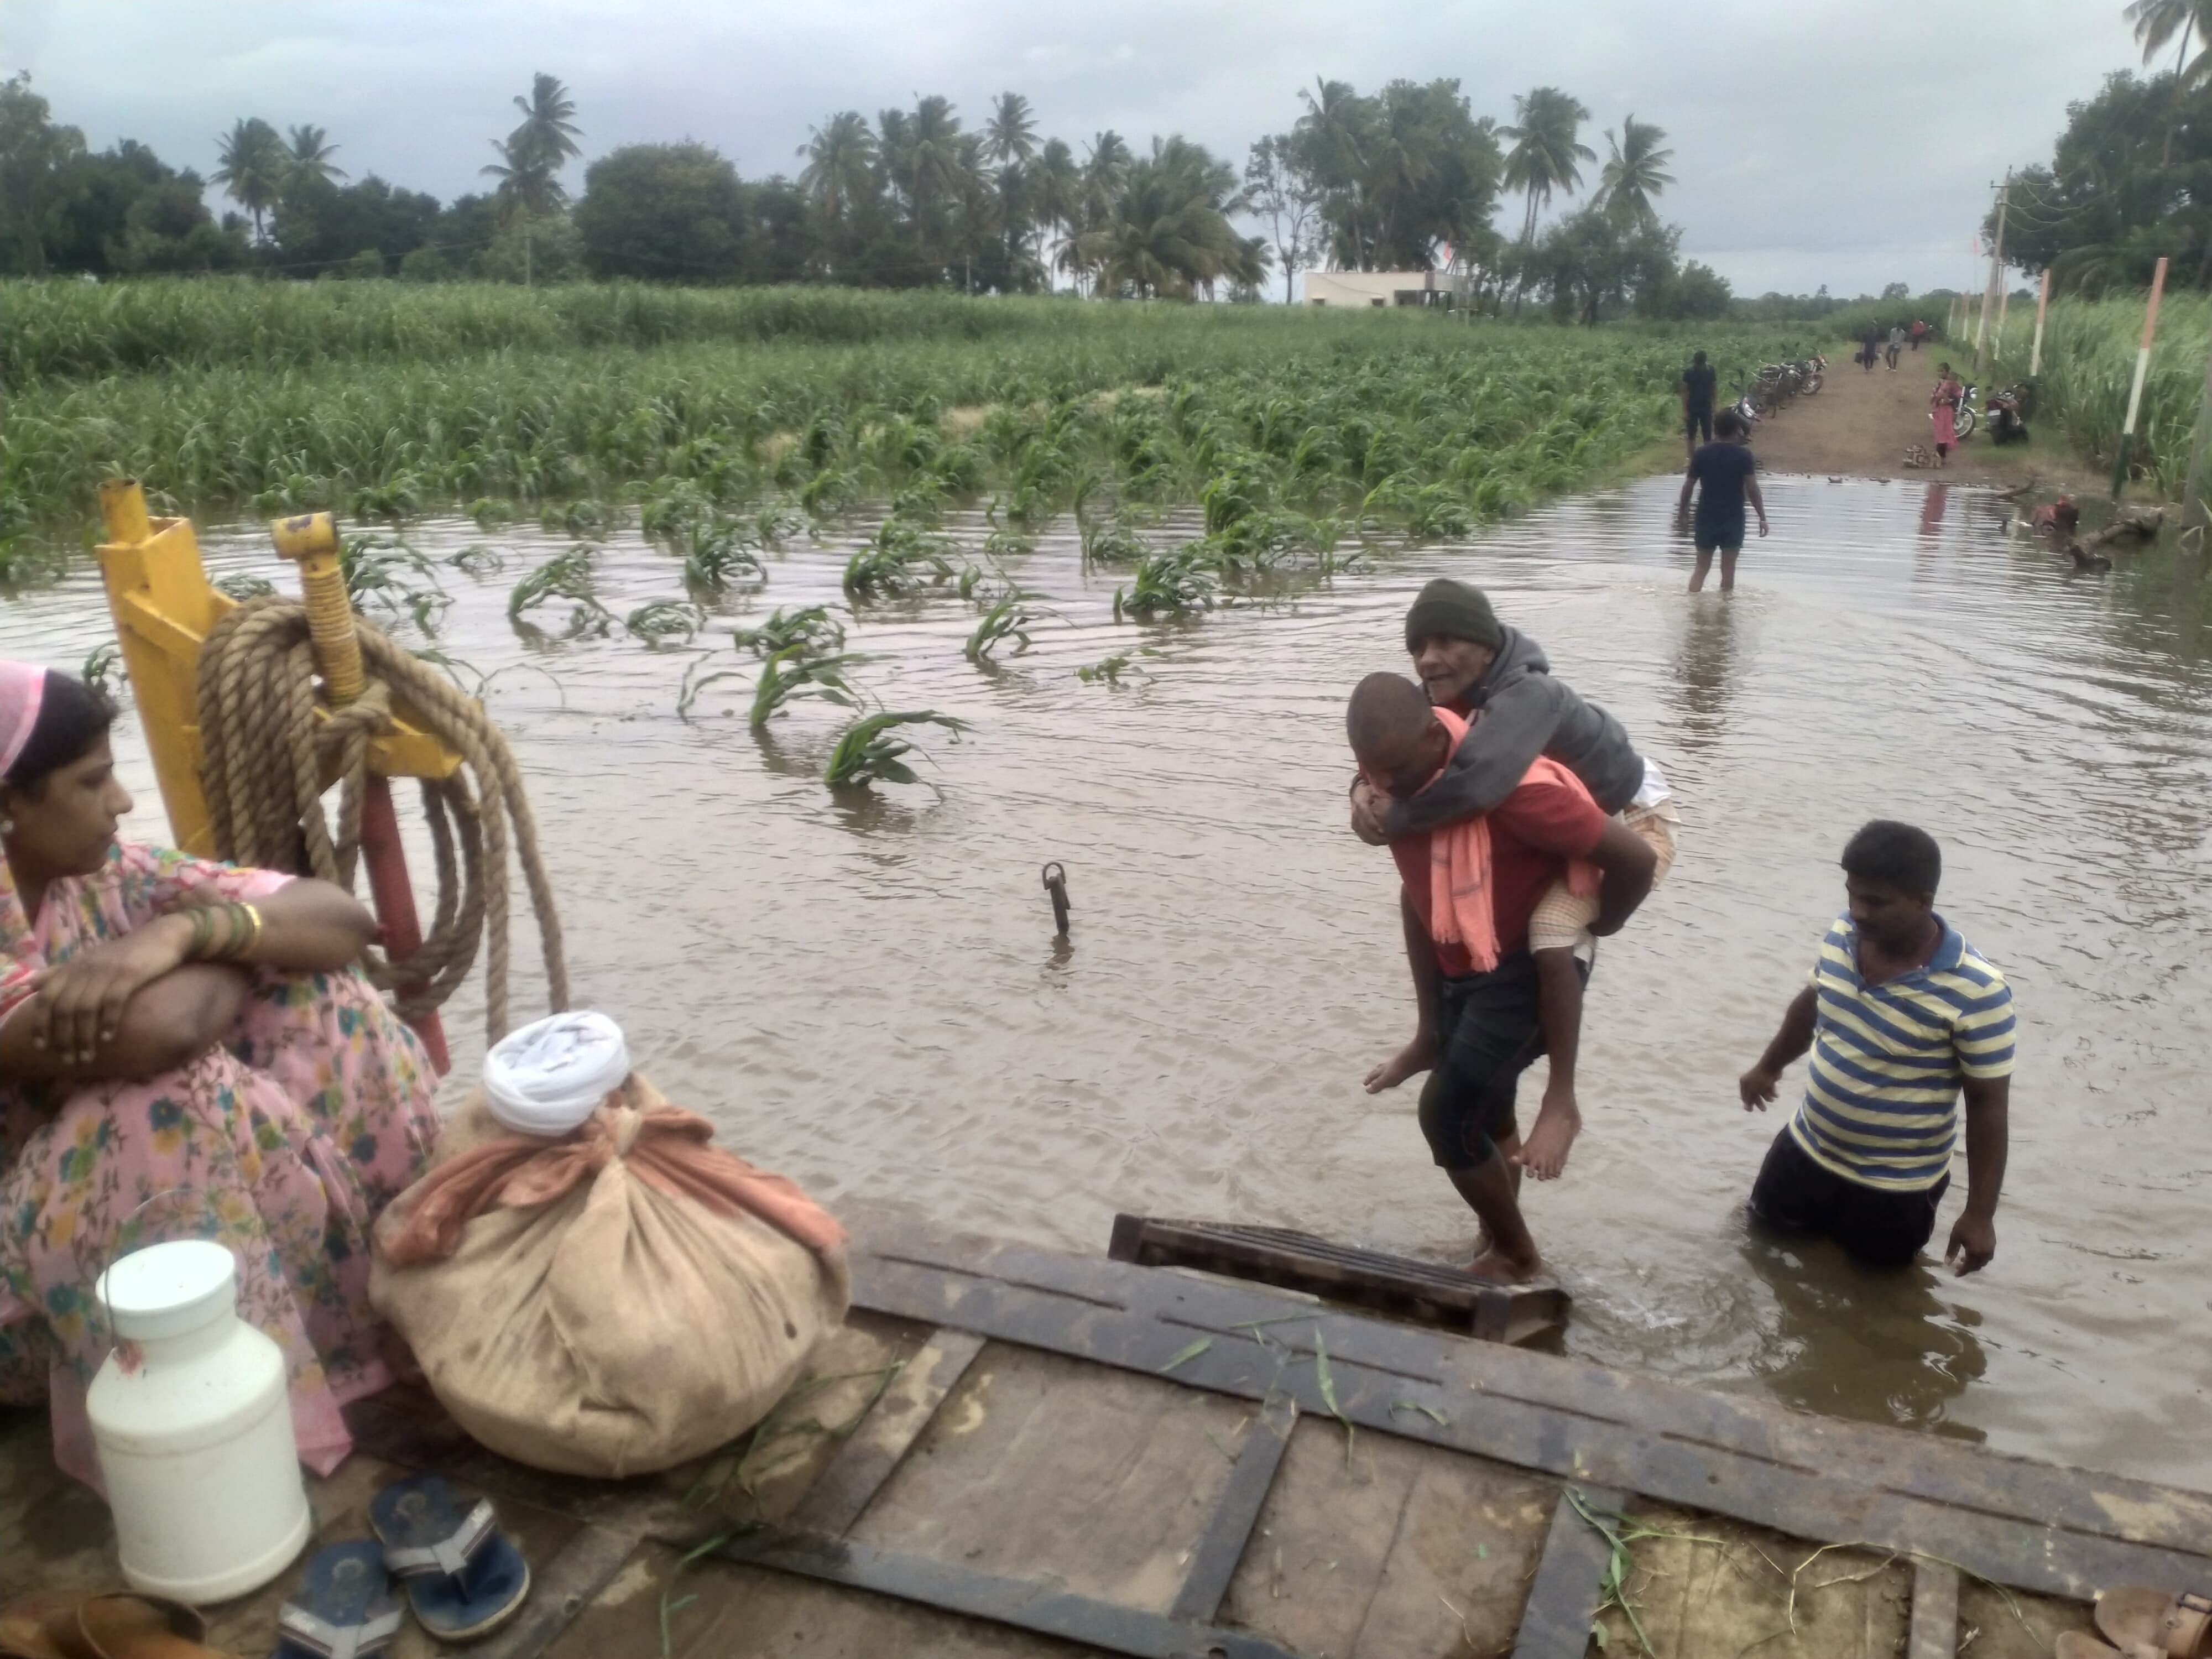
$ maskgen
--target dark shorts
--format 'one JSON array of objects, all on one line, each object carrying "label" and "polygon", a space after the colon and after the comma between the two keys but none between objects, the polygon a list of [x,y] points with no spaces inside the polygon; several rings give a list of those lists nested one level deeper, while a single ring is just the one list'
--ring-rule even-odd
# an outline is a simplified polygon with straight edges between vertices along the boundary
[{"label": "dark shorts", "polygon": [[1746,538],[1746,526],[1740,518],[1732,524],[1696,523],[1693,531],[1694,545],[1698,553],[1708,555],[1717,550],[1731,554],[1739,553]]},{"label": "dark shorts", "polygon": [[1711,410],[1693,410],[1686,411],[1685,422],[1686,438],[1698,441],[1711,441],[1712,435],[1711,427],[1712,416]]},{"label": "dark shorts", "polygon": [[1515,1098],[1520,1074],[1545,1052],[1540,1024],[1538,970],[1533,956],[1526,949],[1504,957],[1491,973],[1443,978],[1439,1010],[1441,1056],[1423,1089],[1419,1105],[1419,1121],[1437,1166],[1448,1170],[1473,1170],[1490,1161],[1498,1139],[1518,1137]]},{"label": "dark shorts", "polygon": [[1876,1267],[1902,1267],[1914,1261],[1932,1237],[1938,1206],[1950,1182],[1948,1173],[1929,1189],[1905,1192],[1884,1191],[1851,1182],[1812,1159],[1785,1126],[1770,1146],[1748,1203],[1752,1215],[1767,1226],[1784,1234],[1830,1238],[1861,1263]]}]

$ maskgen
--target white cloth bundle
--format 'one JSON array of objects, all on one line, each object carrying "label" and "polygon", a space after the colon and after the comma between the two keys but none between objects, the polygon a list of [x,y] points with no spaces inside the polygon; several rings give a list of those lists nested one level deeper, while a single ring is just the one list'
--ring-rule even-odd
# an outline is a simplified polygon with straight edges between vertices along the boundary
[{"label": "white cloth bundle", "polygon": [[489,1110],[503,1127],[517,1133],[558,1138],[577,1128],[629,1074],[630,1061],[622,1029],[603,1013],[586,1012],[552,1015],[515,1030],[489,1050],[483,1065],[483,1089]]}]

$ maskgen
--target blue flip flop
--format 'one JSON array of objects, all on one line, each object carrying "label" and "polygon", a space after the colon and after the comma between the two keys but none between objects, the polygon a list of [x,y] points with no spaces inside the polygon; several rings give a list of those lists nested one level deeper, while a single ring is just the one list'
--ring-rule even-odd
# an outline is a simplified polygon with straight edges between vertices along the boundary
[{"label": "blue flip flop", "polygon": [[277,1618],[278,1643],[272,1659],[366,1659],[389,1646],[404,1626],[404,1610],[392,1592],[392,1579],[380,1545],[366,1539],[330,1545],[311,1558],[295,1597],[283,1603]]},{"label": "blue flip flop", "polygon": [[401,1480],[380,1492],[372,1502],[369,1522],[382,1547],[382,1565],[400,1581],[416,1619],[432,1636],[448,1642],[466,1641],[488,1634],[507,1622],[520,1609],[530,1589],[530,1570],[516,1547],[499,1528],[489,1498],[465,1507],[441,1475],[423,1474]]}]

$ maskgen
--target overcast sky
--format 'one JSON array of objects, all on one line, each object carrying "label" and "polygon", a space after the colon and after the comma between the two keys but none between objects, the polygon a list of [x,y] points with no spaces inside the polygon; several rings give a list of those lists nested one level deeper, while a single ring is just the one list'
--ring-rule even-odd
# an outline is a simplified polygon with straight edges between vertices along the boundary
[{"label": "overcast sky", "polygon": [[1298,88],[1322,74],[1370,92],[1392,77],[1457,77],[1476,111],[1510,122],[1514,92],[1556,83],[1592,109],[1591,146],[1629,112],[1668,130],[1678,183],[1660,203],[1690,256],[1711,262],[1743,293],[1965,285],[1972,272],[1968,243],[2007,164],[2046,160],[2069,101],[2093,95],[2106,74],[2139,61],[2118,0],[1711,0],[1686,7],[1637,0],[805,0],[775,5],[735,0],[0,0],[0,70],[27,69],[59,119],[82,127],[94,147],[136,137],[173,163],[212,171],[217,135],[240,114],[328,127],[343,167],[448,198],[483,185],[476,171],[516,118],[509,100],[541,69],[563,78],[577,102],[586,159],[624,143],[694,138],[718,146],[749,176],[793,169],[793,151],[829,112],[950,95],[972,126],[1000,89],[1026,93],[1046,133],[1079,141],[1109,126],[1135,141],[1178,131],[1241,162],[1251,139],[1296,119]]}]

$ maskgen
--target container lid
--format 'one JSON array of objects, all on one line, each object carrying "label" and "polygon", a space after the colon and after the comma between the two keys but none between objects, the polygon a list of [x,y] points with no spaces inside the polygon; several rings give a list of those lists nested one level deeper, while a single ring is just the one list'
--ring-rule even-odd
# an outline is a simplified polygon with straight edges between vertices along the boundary
[{"label": "container lid", "polygon": [[118,1339],[157,1340],[182,1334],[229,1315],[235,1306],[236,1265],[229,1249],[208,1241],[185,1240],[155,1244],[122,1257],[101,1275],[97,1289]]}]

